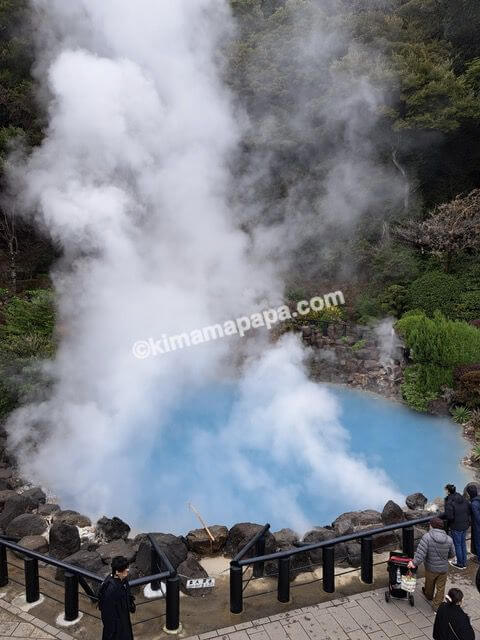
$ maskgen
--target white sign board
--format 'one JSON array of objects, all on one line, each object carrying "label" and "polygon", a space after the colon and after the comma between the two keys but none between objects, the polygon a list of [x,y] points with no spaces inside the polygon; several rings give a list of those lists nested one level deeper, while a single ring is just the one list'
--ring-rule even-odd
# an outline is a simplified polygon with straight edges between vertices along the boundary
[{"label": "white sign board", "polygon": [[211,588],[215,586],[215,578],[209,578],[199,579],[191,579],[187,580],[187,584],[186,585],[187,589]]}]

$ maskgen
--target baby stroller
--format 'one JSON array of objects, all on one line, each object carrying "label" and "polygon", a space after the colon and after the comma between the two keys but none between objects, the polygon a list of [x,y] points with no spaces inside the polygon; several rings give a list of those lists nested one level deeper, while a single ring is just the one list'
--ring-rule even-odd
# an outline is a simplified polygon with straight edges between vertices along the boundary
[{"label": "baby stroller", "polygon": [[396,551],[390,552],[387,564],[389,579],[388,591],[385,592],[385,599],[388,603],[391,597],[398,598],[408,598],[409,604],[414,607],[414,592],[416,584],[416,576],[415,578],[416,569],[409,569],[408,564],[412,559],[402,552]]}]

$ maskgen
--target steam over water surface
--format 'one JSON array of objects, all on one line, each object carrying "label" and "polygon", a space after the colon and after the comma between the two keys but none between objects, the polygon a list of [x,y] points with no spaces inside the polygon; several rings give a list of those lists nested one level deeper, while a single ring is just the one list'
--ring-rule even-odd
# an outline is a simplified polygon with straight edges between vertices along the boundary
[{"label": "steam over water surface", "polygon": [[[135,523],[144,529],[165,530],[164,523],[179,522],[178,534],[197,526],[197,521],[187,508],[187,502],[191,500],[209,523],[232,525],[238,521],[270,522],[273,530],[287,526],[296,527],[329,524],[341,512],[363,508],[382,508],[387,496],[378,503],[372,503],[367,495],[363,502],[353,495],[358,478],[345,476],[345,483],[352,486],[351,494],[328,486],[329,469],[326,463],[324,481],[315,482],[294,450],[285,450],[281,458],[267,449],[244,451],[251,464],[244,472],[253,476],[240,478],[242,470],[227,467],[236,464],[228,443],[223,442],[220,432],[230,420],[239,399],[239,389],[232,385],[224,385],[194,393],[183,398],[182,405],[172,412],[166,429],[146,460],[142,476],[135,479],[144,486],[141,501],[141,522]],[[400,495],[421,491],[431,499],[443,495],[443,487],[448,481],[462,488],[470,479],[470,473],[460,465],[460,459],[467,453],[467,445],[461,435],[461,430],[449,420],[420,415],[399,405],[362,392],[322,385],[338,404],[341,423],[347,432],[346,450],[348,455],[361,459],[368,468],[382,470]],[[286,496],[294,496],[303,518],[296,518],[284,500]],[[265,474],[270,478],[278,494],[260,481]],[[244,448],[240,430],[238,449]],[[251,416],[245,414],[245,427]]]}]

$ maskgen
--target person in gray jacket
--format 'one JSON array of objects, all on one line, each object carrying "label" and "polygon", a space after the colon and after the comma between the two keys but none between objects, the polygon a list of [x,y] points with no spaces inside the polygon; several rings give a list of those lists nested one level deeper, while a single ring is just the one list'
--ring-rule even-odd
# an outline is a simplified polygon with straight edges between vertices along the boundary
[{"label": "person in gray jacket", "polygon": [[445,532],[443,520],[435,516],[430,522],[430,529],[421,539],[414,557],[413,562],[408,563],[410,568],[416,568],[424,562],[425,568],[425,585],[422,590],[427,600],[432,601],[433,609],[436,611],[444,599],[448,570],[448,560],[455,556],[455,548],[452,538]]}]

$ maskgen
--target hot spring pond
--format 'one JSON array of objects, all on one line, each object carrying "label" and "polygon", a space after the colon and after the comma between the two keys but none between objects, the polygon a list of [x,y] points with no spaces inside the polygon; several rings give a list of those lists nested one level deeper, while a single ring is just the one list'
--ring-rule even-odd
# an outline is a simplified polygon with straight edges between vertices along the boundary
[{"label": "hot spring pond", "polygon": [[144,529],[183,533],[200,525],[186,505],[192,502],[209,523],[231,525],[239,521],[270,522],[273,530],[288,526],[298,530],[329,523],[341,512],[363,508],[381,508],[388,498],[399,499],[413,491],[421,491],[431,499],[442,495],[445,483],[454,483],[462,487],[470,480],[470,473],[459,464],[469,448],[461,435],[461,429],[449,420],[420,415],[401,406],[369,394],[334,386],[320,385],[327,399],[325,412],[308,416],[308,426],[301,424],[296,432],[296,421],[283,420],[285,411],[278,412],[278,422],[266,436],[261,424],[275,422],[264,406],[251,411],[241,405],[236,388],[226,387],[184,398],[181,410],[174,411],[142,469],[144,489],[138,499],[136,517]]}]

